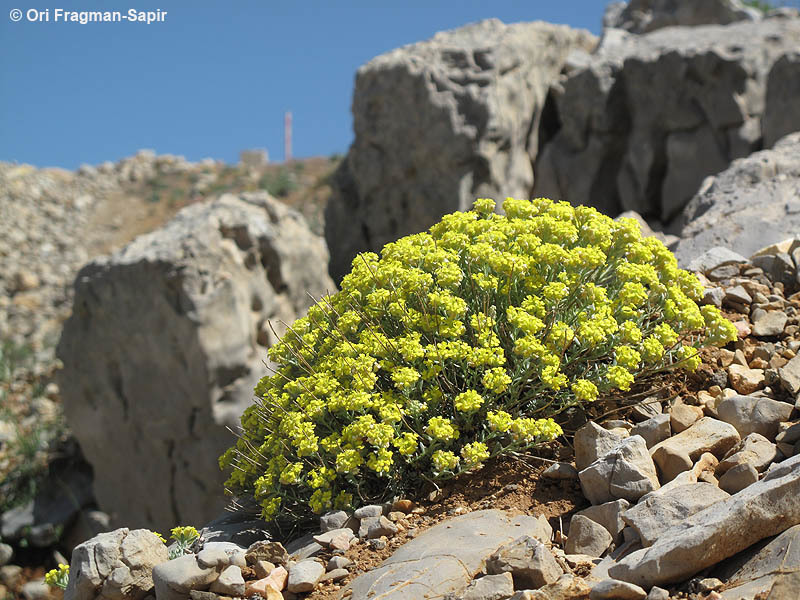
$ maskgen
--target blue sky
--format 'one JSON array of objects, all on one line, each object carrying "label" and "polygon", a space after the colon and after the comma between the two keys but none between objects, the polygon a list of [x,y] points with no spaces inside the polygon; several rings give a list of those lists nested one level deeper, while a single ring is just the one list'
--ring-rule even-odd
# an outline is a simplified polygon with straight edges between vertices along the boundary
[{"label": "blue sky", "polygon": [[[243,148],[266,147],[273,161],[283,160],[283,114],[291,109],[294,119],[294,157],[345,153],[352,140],[350,107],[356,68],[380,53],[483,18],[496,17],[507,23],[538,20],[567,24],[599,33],[605,0],[386,1],[382,0],[231,1],[69,0],[3,0],[0,30],[0,160],[73,169],[84,163],[95,164],[128,156],[141,148],[182,155],[193,161],[208,157],[234,163]],[[168,11],[163,23],[54,23],[55,9]],[[50,10],[50,22],[31,22],[26,18],[30,9]],[[18,23],[11,20],[11,9],[20,9],[24,16]]]}]

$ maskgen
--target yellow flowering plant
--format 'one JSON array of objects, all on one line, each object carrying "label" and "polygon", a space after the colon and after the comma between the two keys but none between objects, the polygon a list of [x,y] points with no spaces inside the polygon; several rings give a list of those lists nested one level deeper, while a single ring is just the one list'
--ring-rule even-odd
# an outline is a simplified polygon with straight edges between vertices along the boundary
[{"label": "yellow flowering plant", "polygon": [[447,215],[429,230],[385,245],[380,256],[370,252],[358,256],[336,295],[321,298],[268,353],[276,368],[256,386],[256,403],[244,412],[239,440],[220,459],[221,466],[232,470],[226,486],[232,494],[252,493],[261,505],[263,518],[302,520],[323,512],[415,492],[423,482],[445,479],[476,468],[490,458],[548,442],[563,433],[552,417],[570,405],[589,403],[616,390],[628,391],[636,380],[674,367],[697,368],[701,344],[723,344],[736,338],[736,329],[712,306],[697,307],[703,288],[695,276],[678,268],[674,255],[656,238],[642,238],[638,223],[631,219],[613,220],[591,208],[543,199],[528,200],[507,199],[503,215],[496,214],[494,201],[480,198],[471,211]]},{"label": "yellow flowering plant", "polygon": [[59,564],[56,569],[52,569],[45,574],[45,583],[52,587],[57,587],[63,590],[67,588],[69,580],[69,573],[70,567],[66,564]]}]

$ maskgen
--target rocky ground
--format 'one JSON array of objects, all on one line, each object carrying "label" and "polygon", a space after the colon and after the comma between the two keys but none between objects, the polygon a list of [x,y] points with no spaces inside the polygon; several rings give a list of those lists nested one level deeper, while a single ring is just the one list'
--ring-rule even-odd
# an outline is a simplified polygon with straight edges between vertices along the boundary
[{"label": "rocky ground", "polygon": [[[699,273],[706,289],[704,301],[721,307],[739,330],[739,339],[725,348],[706,350],[697,372],[667,374],[639,385],[623,397],[603,399],[565,422],[566,436],[535,454],[505,458],[419,498],[324,515],[318,532],[287,534],[283,544],[266,539],[254,517],[210,523],[191,552],[176,560],[163,561],[164,545],[154,538],[146,542],[152,564],[139,563],[137,569],[152,573],[157,598],[208,600],[258,596],[269,599],[411,598],[483,600],[645,598],[733,599],[795,598],[800,559],[794,549],[800,530],[800,427],[796,405],[800,387],[800,273],[792,256],[799,256],[800,240],[787,240],[746,258],[724,248],[715,248],[696,258],[690,267]],[[100,568],[99,552],[119,552],[123,535],[145,535],[121,530],[96,537],[74,553],[72,566],[84,575],[72,581],[67,598],[94,597],[114,566]]]}]

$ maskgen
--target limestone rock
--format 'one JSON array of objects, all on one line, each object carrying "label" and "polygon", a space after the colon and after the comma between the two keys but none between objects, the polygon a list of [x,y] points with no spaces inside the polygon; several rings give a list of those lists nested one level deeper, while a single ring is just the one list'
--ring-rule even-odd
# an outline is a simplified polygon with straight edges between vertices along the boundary
[{"label": "limestone rock", "polygon": [[394,50],[371,60],[357,71],[352,110],[355,139],[334,180],[334,193],[326,209],[326,235],[331,253],[331,275],[338,280],[349,270],[352,258],[361,250],[378,251],[386,242],[427,229],[446,213],[469,208],[476,197],[528,197],[533,181],[532,161],[535,157],[548,88],[556,82],[571,50],[591,50],[597,41],[587,32],[545,23],[522,23],[510,25],[491,19],[435,35],[432,39]]},{"label": "limestone rock", "polygon": [[708,25],[713,24],[724,25],[740,21],[751,21],[760,19],[760,12],[749,9],[737,0],[630,0],[627,4],[604,20],[604,27],[612,27],[639,34],[647,33],[664,27]]},{"label": "limestone rock", "polygon": [[634,426],[630,432],[631,436],[638,435],[644,439],[648,448],[650,448],[670,437],[671,433],[671,416],[668,414],[659,414]]},{"label": "limestone rock", "polygon": [[764,471],[771,463],[777,459],[778,453],[776,445],[771,442],[759,433],[751,433],[733,447],[719,464],[716,470],[717,475],[723,474],[729,469],[738,465],[745,463],[751,464],[758,473]]},{"label": "limestone rock", "polygon": [[775,62],[768,75],[765,105],[765,112],[762,125],[764,140],[764,147],[770,148],[780,139],[786,135],[800,130],[800,107],[796,101],[800,94],[800,53],[795,49],[786,53]]},{"label": "limestone rock", "polygon": [[732,447],[740,441],[740,436],[733,425],[705,416],[683,432],[659,443],[650,450],[652,457],[663,477],[667,481],[674,479],[680,472],[690,469],[698,458],[704,453],[708,452],[719,458],[723,456]]},{"label": "limestone rock", "polygon": [[721,596],[726,600],[737,600],[744,597],[754,597],[759,594],[767,594],[782,573],[800,573],[800,525],[788,529],[764,545],[758,544],[725,562],[714,570],[714,574],[727,582],[728,586]]},{"label": "limestone rock", "polygon": [[488,575],[475,580],[470,584],[461,596],[462,600],[505,600],[514,594],[514,585],[511,573],[504,573],[495,575]]},{"label": "limestone rock", "polygon": [[155,586],[155,593],[158,600],[184,600],[191,590],[207,590],[210,584],[218,578],[219,573],[215,568],[203,567],[197,563],[195,555],[188,554],[157,565],[153,570],[152,575]]},{"label": "limestone rock", "polygon": [[705,415],[701,407],[685,404],[680,398],[671,407],[669,413],[671,430],[677,434],[685,430]]},{"label": "limestone rock", "polygon": [[67,420],[95,474],[94,490],[100,507],[126,523],[164,529],[180,522],[205,522],[224,506],[219,491],[225,478],[217,466],[218,457],[233,441],[225,426],[236,427],[242,410],[251,403],[254,384],[267,373],[262,363],[266,349],[257,343],[259,328],[269,319],[290,323],[311,304],[307,293],[318,296],[335,287],[326,274],[327,252],[323,241],[311,233],[300,215],[262,192],[237,196],[225,195],[215,201],[190,205],[160,230],[141,236],[110,257],[96,260],[82,269],[76,278],[73,314],[65,325],[57,352],[64,364],[59,380]]},{"label": "limestone rock", "polygon": [[736,494],[748,486],[758,481],[758,472],[752,464],[746,463],[742,463],[731,468],[722,475],[719,480],[719,488],[732,495]]},{"label": "limestone rock", "polygon": [[779,423],[788,420],[794,408],[792,404],[765,398],[751,396],[739,395],[722,400],[717,406],[718,418],[733,425],[741,436],[746,436],[752,433],[758,433],[769,440],[774,440],[777,434]]},{"label": "limestone rock", "polygon": [[622,441],[610,452],[579,472],[581,487],[586,497],[594,504],[600,504],[621,498],[633,502],[637,501],[641,496],[660,487],[654,464],[647,449],[644,439],[639,436],[633,436]]},{"label": "limestone rock", "polygon": [[563,574],[563,570],[550,552],[542,542],[528,536],[523,536],[497,550],[486,562],[486,570],[490,574],[512,573],[515,588],[536,589],[555,581]]},{"label": "limestone rock", "polygon": [[666,531],[675,525],[683,522],[687,517],[729,497],[727,493],[708,483],[699,482],[680,486],[663,493],[649,495],[621,515],[622,520],[629,525],[638,533],[643,547],[649,547]]},{"label": "limestone rock", "polygon": [[312,560],[303,560],[289,567],[288,581],[287,588],[289,592],[298,593],[312,591],[320,579],[325,573],[325,567],[319,562]]},{"label": "limestone rock", "polygon": [[607,503],[591,506],[576,513],[575,516],[583,516],[603,526],[609,533],[612,537],[613,542],[618,545],[621,540],[621,533],[626,524],[621,518],[622,513],[630,507],[630,503],[626,500],[622,499],[618,499]]},{"label": "limestone rock", "polygon": [[788,316],[782,311],[772,310],[774,311],[768,311],[760,318],[753,323],[753,328],[752,333],[757,337],[772,337],[781,335],[783,332],[788,320]]},{"label": "limestone rock", "polygon": [[[725,26],[667,27],[638,37],[617,29],[607,29],[600,45],[583,67],[570,72],[550,96],[553,109],[550,116],[558,129],[539,151],[535,167],[536,176],[532,196],[552,197],[578,204],[592,205],[608,215],[630,210],[668,223],[692,198],[706,177],[723,171],[735,159],[761,149],[761,120],[763,116],[767,74],[778,59],[800,41],[800,20],[765,20],[756,22],[739,22]],[[725,245],[742,253],[735,244],[705,243],[682,255],[691,259],[712,246]],[[752,202],[749,219],[758,215],[764,202]]]},{"label": "limestone rock", "polygon": [[65,600],[115,600],[122,597],[132,600],[141,600],[153,592],[154,582],[152,572],[157,566],[169,562],[168,550],[158,537],[150,531],[143,529],[131,531],[125,527],[111,532],[100,534],[80,544],[73,550],[71,562],[69,583],[64,594]]},{"label": "limestone rock", "polygon": [[736,364],[732,364],[728,368],[729,379],[731,387],[740,394],[745,395],[752,394],[765,386],[765,377],[764,370],[751,368]]},{"label": "limestone rock", "polygon": [[525,590],[516,592],[509,600],[583,600],[587,598],[590,590],[589,586],[583,578],[573,576],[572,574],[564,574],[554,583],[548,584],[537,590]]},{"label": "limestone rock", "polygon": [[608,530],[602,525],[585,516],[576,514],[572,518],[570,522],[569,534],[567,540],[565,551],[569,554],[583,554],[594,557],[600,557],[608,548],[612,542],[612,536]]},{"label": "limestone rock", "polygon": [[647,597],[647,593],[637,585],[613,579],[606,579],[595,584],[591,589],[589,597],[590,600],[643,600]]},{"label": "limestone rock", "polygon": [[244,595],[245,591],[245,582],[243,578],[241,568],[235,565],[229,565],[222,570],[217,580],[212,583],[209,590],[219,594],[234,597],[240,597]]},{"label": "limestone rock", "polygon": [[347,586],[345,592],[352,590],[352,600],[360,600],[375,595],[388,600],[401,600],[421,598],[427,593],[430,598],[441,597],[449,593],[460,594],[483,566],[486,560],[500,547],[522,536],[527,536],[549,542],[550,533],[540,520],[527,516],[512,517],[499,510],[484,510],[465,514],[440,523],[418,535],[395,551],[393,555],[376,568],[359,576]]},{"label": "limestone rock", "polygon": [[800,355],[793,357],[786,365],[778,369],[778,374],[782,387],[791,394],[794,395],[800,393]]},{"label": "limestone rock", "polygon": [[612,577],[647,587],[682,581],[692,575],[733,555],[760,540],[780,533],[800,522],[800,455],[774,466],[762,480],[749,486],[737,494],[687,518],[684,522],[669,529],[650,547],[629,554],[607,570]]},{"label": "limestone rock", "polygon": [[589,421],[575,432],[574,439],[576,466],[579,472],[584,469],[610,451],[626,437],[618,433],[609,431],[592,421]]},{"label": "limestone rock", "polygon": [[800,203],[796,191],[800,177],[800,133],[793,133],[779,140],[771,149],[758,152],[732,162],[727,169],[706,182],[687,205],[681,216],[680,241],[676,244],[675,253],[681,266],[688,264],[697,254],[711,247],[723,245],[748,256],[767,244],[778,242],[795,235],[800,229]]}]

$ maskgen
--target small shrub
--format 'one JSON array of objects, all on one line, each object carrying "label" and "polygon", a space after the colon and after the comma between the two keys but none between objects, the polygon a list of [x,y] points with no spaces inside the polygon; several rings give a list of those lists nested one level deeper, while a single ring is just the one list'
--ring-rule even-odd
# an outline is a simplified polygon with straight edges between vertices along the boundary
[{"label": "small shrub", "polygon": [[720,344],[735,339],[737,330],[712,306],[697,307],[703,287],[695,276],[678,268],[674,255],[654,238],[642,238],[637,221],[628,218],[616,222],[592,209],[542,199],[505,201],[505,217],[494,213],[494,200],[480,199],[472,211],[449,214],[428,231],[385,245],[380,258],[372,252],[358,255],[338,294],[318,301],[268,353],[278,369],[256,386],[256,403],[243,414],[241,438],[220,458],[222,468],[233,468],[227,483],[231,493],[252,493],[260,503],[264,519],[306,520],[314,513],[412,494],[426,482],[446,479],[478,467],[488,459],[550,441],[563,432],[552,417],[562,410],[619,390],[628,391],[635,381],[672,368],[697,368],[701,343]]},{"label": "small shrub", "polygon": [[298,187],[295,174],[283,165],[277,172],[269,172],[264,174],[259,182],[259,186],[273,196],[279,198],[285,198]]},{"label": "small shrub", "polygon": [[[189,551],[191,547],[198,538],[200,533],[192,526],[179,526],[171,529],[171,539],[175,541],[175,546],[170,550],[169,555],[170,560],[182,556]],[[163,537],[159,534],[156,535],[163,541]]]},{"label": "small shrub", "polygon": [[69,565],[65,564],[59,564],[58,568],[50,570],[45,576],[45,583],[52,587],[57,587],[65,590],[68,584],[69,578]]}]

